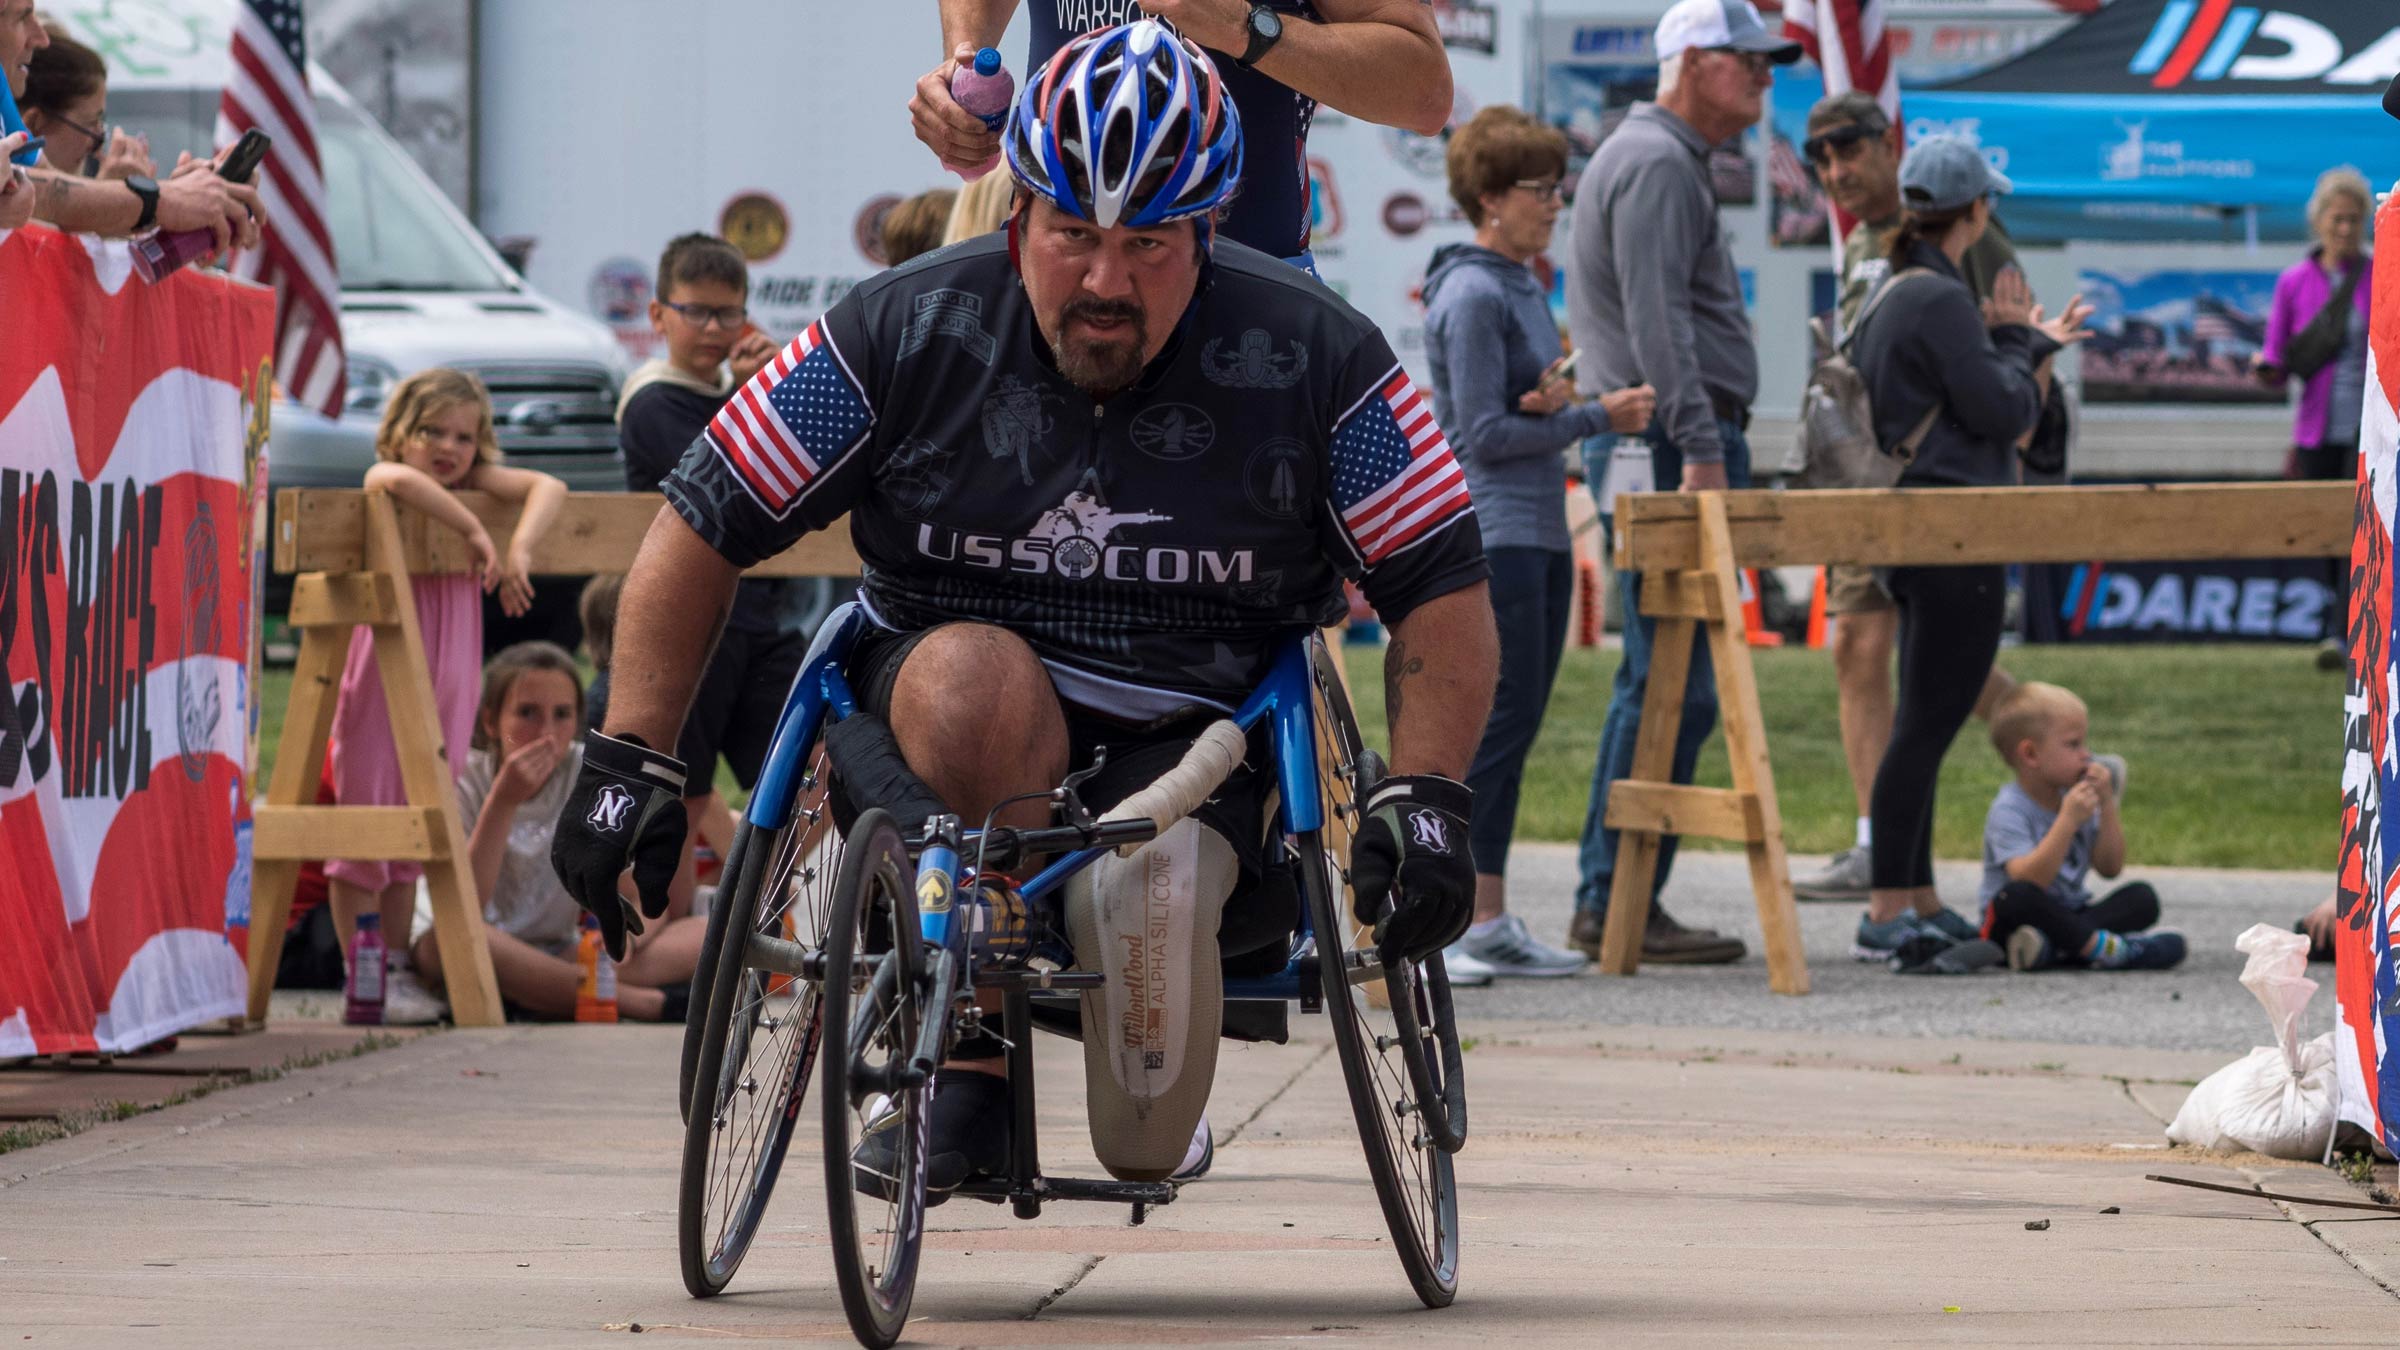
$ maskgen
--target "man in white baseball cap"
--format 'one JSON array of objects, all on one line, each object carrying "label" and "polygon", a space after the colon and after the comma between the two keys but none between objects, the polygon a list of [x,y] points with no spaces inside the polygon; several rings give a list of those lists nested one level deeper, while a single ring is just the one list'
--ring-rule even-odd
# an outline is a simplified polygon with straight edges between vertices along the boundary
[{"label": "man in white baseball cap", "polygon": [[[1661,490],[1697,491],[1749,486],[1747,427],[1759,380],[1755,342],[1707,167],[1710,153],[1758,123],[1774,66],[1797,60],[1801,47],[1772,33],[1749,0],[1680,0],[1660,18],[1653,41],[1660,66],[1657,101],[1636,104],[1590,159],[1574,195],[1566,271],[1570,328],[1581,356],[1578,380],[1589,394],[1646,383],[1657,391],[1655,422],[1646,432],[1653,480]],[[1643,708],[1656,619],[1641,612],[1637,573],[1618,576],[1626,639],[1598,751],[1579,855],[1579,878],[1569,943],[1595,957],[1615,886],[1618,836],[1604,821],[1610,785],[1629,775]],[[1679,924],[1655,901],[1670,876],[1676,840],[1669,836],[1659,850],[1640,958],[1647,963],[1713,964],[1739,960],[1747,949],[1739,938]],[[1673,760],[1673,781],[1690,783],[1698,752],[1717,721],[1715,685],[1706,650],[1694,650]],[[1613,450],[1604,440],[1586,442],[1587,477],[1606,521],[1614,506],[1603,494]]]}]

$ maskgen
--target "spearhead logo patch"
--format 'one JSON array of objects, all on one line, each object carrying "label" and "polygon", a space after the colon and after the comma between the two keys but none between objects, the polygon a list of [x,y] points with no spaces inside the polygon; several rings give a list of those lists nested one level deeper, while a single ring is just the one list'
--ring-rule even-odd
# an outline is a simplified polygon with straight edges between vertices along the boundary
[{"label": "spearhead logo patch", "polygon": [[631,816],[635,803],[633,795],[621,785],[612,783],[603,785],[587,818],[590,828],[605,834],[613,834],[622,832]]}]

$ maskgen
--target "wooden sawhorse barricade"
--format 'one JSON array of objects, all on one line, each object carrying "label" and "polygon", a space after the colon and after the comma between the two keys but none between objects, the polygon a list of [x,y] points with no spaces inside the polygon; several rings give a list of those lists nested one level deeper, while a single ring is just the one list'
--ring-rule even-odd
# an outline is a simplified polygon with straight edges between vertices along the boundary
[{"label": "wooden sawhorse barricade", "polygon": [[[453,784],[455,771],[445,753],[409,576],[472,570],[464,539],[377,491],[288,489],[276,494],[272,564],[279,573],[297,573],[288,620],[302,638],[273,777],[254,818],[248,1021],[264,1024],[301,861],[321,857],[422,862],[453,1016],[460,1026],[498,1026],[503,1020]],[[314,802],[352,631],[358,624],[370,627],[409,804],[399,807],[317,806]],[[533,571],[547,577],[625,571],[662,504],[655,494],[572,494],[536,554]],[[854,575],[858,565],[843,528],[816,533],[749,573],[764,576]],[[460,493],[505,555],[517,511],[476,493]],[[397,948],[409,939],[404,932],[386,937]]]},{"label": "wooden sawhorse barricade", "polygon": [[[1739,569],[1801,564],[1930,565],[2090,561],[2098,544],[2110,559],[2153,561],[2349,556],[2356,488],[2341,482],[2088,487],[1711,492],[1628,496],[1618,503],[1616,567],[1641,573],[1641,609],[1659,620],[1631,775],[1610,785],[1605,820],[1622,833],[1599,968],[1623,976],[1637,971],[1662,837],[1683,834],[1740,841],[1746,848],[1773,991],[1804,995],[1809,985],[1754,671],[1740,622]],[[1733,783],[1731,790],[1678,785],[1668,781],[1695,636],[1709,641]]]}]

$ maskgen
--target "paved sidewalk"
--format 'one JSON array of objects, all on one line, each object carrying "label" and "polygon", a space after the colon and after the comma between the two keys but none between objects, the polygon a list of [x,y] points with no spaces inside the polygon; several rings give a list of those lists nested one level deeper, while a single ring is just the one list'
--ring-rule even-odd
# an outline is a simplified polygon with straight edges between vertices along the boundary
[{"label": "paved sidewalk", "polygon": [[[1424,1312],[1407,1291],[1367,1185],[1322,1021],[1303,1018],[1291,1047],[1227,1047],[1212,1113],[1220,1141],[1215,1174],[1136,1230],[1116,1208],[1059,1206],[1029,1225],[963,1200],[934,1211],[911,1338],[921,1344],[1027,1345],[1321,1343],[1910,1346],[1928,1344],[2389,1346],[2400,1311],[2400,1223],[2145,1183],[2147,1170],[2356,1198],[2323,1168],[2170,1155],[2158,1131],[2189,1083],[2230,1053],[1779,1030],[1730,1032],[1477,1015],[1468,1067],[1475,1134],[1461,1162],[1467,1245],[1458,1306]],[[730,1339],[844,1343],[806,1128],[759,1242],[728,1295],[702,1303],[683,1295],[673,1249],[678,1127],[671,1099],[676,1033],[662,1028],[570,1026],[445,1033],[0,1157],[0,1344],[41,1346],[575,1346],[620,1344],[633,1323],[675,1344]],[[1044,1036],[1045,1146],[1058,1171],[1086,1171],[1073,1047]]]}]

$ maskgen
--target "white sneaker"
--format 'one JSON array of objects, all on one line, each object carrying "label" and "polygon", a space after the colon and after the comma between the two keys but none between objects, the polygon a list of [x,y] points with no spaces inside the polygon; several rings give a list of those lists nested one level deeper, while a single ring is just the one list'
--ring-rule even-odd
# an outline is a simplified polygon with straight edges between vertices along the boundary
[{"label": "white sneaker", "polygon": [[1462,951],[1478,960],[1497,977],[1554,978],[1573,976],[1586,968],[1590,960],[1582,953],[1549,946],[1534,938],[1522,920],[1513,914],[1504,914],[1487,925],[1479,924],[1471,928],[1451,950]]},{"label": "white sneaker", "polygon": [[429,991],[409,968],[395,964],[387,966],[385,986],[384,1021],[386,1025],[429,1025],[441,1021],[448,1013],[446,1002]]},{"label": "white sneaker", "polygon": [[1462,944],[1453,944],[1444,950],[1443,961],[1448,980],[1452,987],[1483,987],[1493,984],[1497,973],[1491,966],[1465,950]]},{"label": "white sneaker", "polygon": [[1207,1174],[1213,1165],[1213,1135],[1205,1112],[1198,1123],[1184,1159],[1170,1175],[1169,1180],[1179,1183],[1193,1181]]}]

